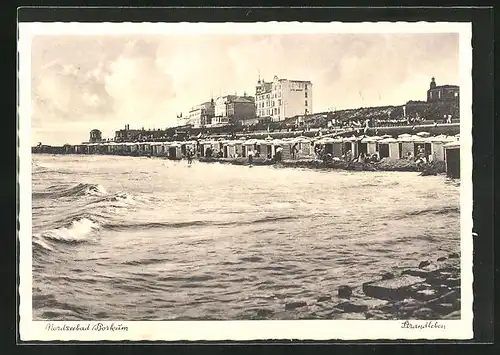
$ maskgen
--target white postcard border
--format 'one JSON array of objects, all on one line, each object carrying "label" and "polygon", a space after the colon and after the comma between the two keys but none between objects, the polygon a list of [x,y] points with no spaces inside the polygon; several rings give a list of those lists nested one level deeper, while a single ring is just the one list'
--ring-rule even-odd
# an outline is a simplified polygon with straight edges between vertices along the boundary
[{"label": "white postcard border", "polygon": [[[180,341],[217,341],[230,340],[243,341],[277,339],[288,340],[360,340],[405,339],[409,340],[426,339],[471,339],[473,335],[473,323],[472,222],[472,66],[471,23],[384,22],[370,23],[313,23],[295,22],[237,23],[53,23],[19,23],[19,117],[18,121],[19,143],[18,151],[20,159],[19,168],[20,197],[19,232],[19,306],[20,322],[18,330],[22,341],[93,341],[106,340],[117,341],[124,340],[139,341],[143,340]],[[436,322],[442,327],[428,327],[424,329],[403,329],[401,321],[357,320],[329,320],[201,321],[78,322],[70,321],[32,321],[32,287],[31,152],[30,142],[31,130],[31,39],[37,35],[187,35],[229,34],[233,35],[244,34],[368,33],[460,33],[460,107],[461,125],[460,129],[461,159],[461,279],[462,300],[460,320],[440,320]],[[50,330],[55,328],[74,327],[78,326],[79,330]],[[426,325],[427,321],[412,321],[412,324]],[[112,329],[105,330],[101,325]]]}]

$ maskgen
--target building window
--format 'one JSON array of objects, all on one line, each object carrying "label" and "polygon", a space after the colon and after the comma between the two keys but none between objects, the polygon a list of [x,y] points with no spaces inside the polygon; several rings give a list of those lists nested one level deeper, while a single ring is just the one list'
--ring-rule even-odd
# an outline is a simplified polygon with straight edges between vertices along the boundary
[{"label": "building window", "polygon": [[309,97],[308,96],[308,94],[306,90],[305,92],[305,98]]},{"label": "building window", "polygon": [[280,98],[278,101],[278,105],[281,106],[282,105],[282,101]]},{"label": "building window", "polygon": [[305,100],[305,101],[305,105],[307,108],[308,104],[307,100]]},{"label": "building window", "polygon": [[441,91],[438,91],[438,97],[440,100],[441,96]]},{"label": "building window", "polygon": [[307,84],[306,83],[305,88],[306,92],[308,88]]},{"label": "building window", "polygon": [[454,95],[456,97],[458,97],[458,92],[455,92]]},{"label": "building window", "polygon": [[279,116],[280,114],[280,110],[279,106],[277,110],[278,114]]},{"label": "building window", "polygon": [[281,91],[278,92],[278,97],[281,97]]},{"label": "building window", "polygon": [[274,108],[274,115],[277,115],[277,110],[278,109]]}]

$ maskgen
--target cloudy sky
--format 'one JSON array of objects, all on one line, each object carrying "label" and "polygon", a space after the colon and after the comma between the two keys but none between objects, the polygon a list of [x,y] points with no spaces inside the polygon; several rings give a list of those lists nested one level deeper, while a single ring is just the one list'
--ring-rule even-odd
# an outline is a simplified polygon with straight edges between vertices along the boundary
[{"label": "cloudy sky", "polygon": [[282,78],[313,81],[313,111],[320,112],[333,108],[340,109],[404,103],[410,99],[425,100],[430,78],[434,75],[438,84],[459,84],[458,34],[359,34],[291,35],[275,35],[133,36],[36,36],[32,43],[32,143],[56,144],[77,143],[87,140],[89,130],[99,128],[105,137],[112,137],[115,130],[129,123],[131,128],[164,128],[178,124],[176,116],[179,112],[187,113],[190,107],[221,94],[247,93],[253,96],[259,72],[264,79],[271,80],[275,74]]}]

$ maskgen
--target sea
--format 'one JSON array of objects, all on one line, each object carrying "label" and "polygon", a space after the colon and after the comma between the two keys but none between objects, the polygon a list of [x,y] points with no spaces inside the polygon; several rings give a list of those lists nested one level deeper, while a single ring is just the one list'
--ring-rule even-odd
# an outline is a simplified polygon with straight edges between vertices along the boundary
[{"label": "sea", "polygon": [[443,175],[423,177],[411,172],[357,172],[283,168],[268,166],[241,166],[195,162],[190,168],[186,161],[141,157],[35,154],[32,158],[32,301],[34,320],[89,320],[93,321],[287,319],[318,318],[307,306],[293,313],[285,311],[286,303],[304,301],[308,303],[324,295],[334,296],[341,285],[357,286],[379,278],[383,272],[394,272],[460,250],[460,229],[459,184]]}]

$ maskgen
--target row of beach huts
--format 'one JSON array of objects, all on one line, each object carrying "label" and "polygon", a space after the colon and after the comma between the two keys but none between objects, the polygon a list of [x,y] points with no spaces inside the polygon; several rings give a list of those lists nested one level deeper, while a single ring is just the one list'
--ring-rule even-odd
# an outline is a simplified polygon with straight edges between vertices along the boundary
[{"label": "row of beach huts", "polygon": [[308,159],[315,158],[318,146],[322,147],[325,153],[335,157],[342,158],[349,150],[354,158],[362,153],[369,155],[377,154],[379,158],[401,159],[417,155],[419,149],[424,148],[426,155],[437,161],[445,161],[445,149],[459,149],[459,135],[451,136],[446,135],[432,136],[424,131],[414,135],[404,134],[394,137],[387,135],[381,136],[321,137],[299,137],[280,139],[274,139],[270,137],[263,139],[205,139],[185,141],[161,142],[126,142],[122,143],[114,142],[88,143],[69,147],[66,153],[87,154],[147,155],[162,156],[171,159],[183,159],[188,149],[198,152],[200,156],[205,156],[208,149],[212,149],[212,155],[227,158],[246,157],[249,151],[259,152],[260,156],[271,158],[275,155],[277,147],[282,147],[282,159],[292,159],[292,151],[296,152],[294,159]]}]

